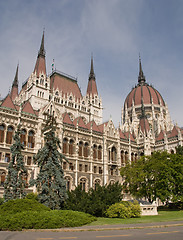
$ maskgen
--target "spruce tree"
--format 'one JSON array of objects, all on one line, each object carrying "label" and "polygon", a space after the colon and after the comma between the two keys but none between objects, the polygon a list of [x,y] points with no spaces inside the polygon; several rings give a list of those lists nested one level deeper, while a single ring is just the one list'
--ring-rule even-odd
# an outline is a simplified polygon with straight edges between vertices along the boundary
[{"label": "spruce tree", "polygon": [[44,146],[38,152],[34,157],[34,161],[38,166],[40,171],[39,172],[36,179],[31,180],[30,183],[32,185],[36,185],[38,193],[38,200],[45,205],[52,209],[60,209],[64,202],[67,197],[66,190],[66,184],[64,178],[64,173],[62,168],[62,164],[63,158],[66,159],[59,151],[58,149],[61,149],[60,145],[60,141],[58,137],[56,137],[56,125],[57,127],[56,121],[53,115],[46,115],[47,119],[46,124],[42,131],[44,135]]},{"label": "spruce tree", "polygon": [[20,140],[21,129],[20,128],[20,123],[17,127],[17,129],[13,138],[14,142],[10,148],[11,156],[10,161],[8,167],[8,172],[4,185],[4,197],[5,201],[21,198],[24,198],[26,195],[25,189],[26,185],[26,181],[24,179],[25,176],[27,176],[27,170],[24,163],[22,153],[23,145]]}]

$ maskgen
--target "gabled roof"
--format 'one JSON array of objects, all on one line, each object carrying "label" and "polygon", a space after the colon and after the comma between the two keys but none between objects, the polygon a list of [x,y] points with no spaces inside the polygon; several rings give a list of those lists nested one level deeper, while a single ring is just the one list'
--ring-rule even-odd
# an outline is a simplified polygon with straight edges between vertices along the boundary
[{"label": "gabled roof", "polygon": [[163,131],[161,131],[158,136],[157,135],[156,141],[160,141],[164,140],[165,134],[165,132]]},{"label": "gabled roof", "polygon": [[170,138],[178,136],[178,127],[176,126],[174,126],[171,132],[168,136],[168,138]]},{"label": "gabled roof", "polygon": [[67,124],[74,125],[70,118],[68,113],[65,112],[62,116],[63,116],[63,122]]},{"label": "gabled roof", "polygon": [[12,100],[10,96],[11,95],[7,95],[5,99],[3,101],[1,105],[1,107],[4,107],[12,109],[17,110],[17,109]]},{"label": "gabled roof", "polygon": [[52,89],[59,89],[59,91],[66,95],[73,93],[71,94],[76,97],[78,99],[82,98],[82,95],[79,87],[77,83],[76,79],[73,78],[69,76],[67,76],[61,73],[55,71],[50,77],[51,85]]},{"label": "gabled roof", "polygon": [[32,106],[28,100],[23,106],[22,108],[22,112],[29,113],[30,114],[37,115],[37,112],[34,111]]},{"label": "gabled roof", "polygon": [[101,131],[97,125],[96,125],[95,121],[92,121],[90,122],[86,125],[88,129],[91,129],[92,127],[92,130],[97,132],[101,132]]},{"label": "gabled roof", "polygon": [[120,130],[122,129],[119,129],[120,138],[123,139],[128,140],[128,139],[125,134]]},{"label": "gabled roof", "polygon": [[79,127],[83,128],[88,129],[88,128],[85,124],[82,118],[83,117],[79,117],[75,119],[74,119],[73,123],[75,126],[75,128],[78,122],[78,127]]},{"label": "gabled roof", "polygon": [[104,123],[103,122],[100,126],[99,124],[98,127],[100,131],[100,132],[104,132],[104,125],[106,127],[107,126],[109,121]]},{"label": "gabled roof", "polygon": [[135,142],[135,138],[134,138],[133,134],[132,134],[128,131],[129,132],[124,132],[124,134],[128,140],[130,138],[131,141]]}]

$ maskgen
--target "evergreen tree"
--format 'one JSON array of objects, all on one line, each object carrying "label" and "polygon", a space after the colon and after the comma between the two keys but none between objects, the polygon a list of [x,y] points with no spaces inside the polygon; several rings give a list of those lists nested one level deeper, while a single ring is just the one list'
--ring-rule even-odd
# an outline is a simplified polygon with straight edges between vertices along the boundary
[{"label": "evergreen tree", "polygon": [[26,185],[26,181],[24,179],[27,175],[27,171],[24,164],[23,157],[22,153],[21,152],[23,148],[23,145],[20,140],[20,136],[21,132],[20,128],[20,124],[19,124],[13,138],[14,142],[10,148],[11,154],[11,158],[8,167],[8,172],[4,185],[4,197],[5,201],[21,198],[24,198],[26,195],[25,189]]},{"label": "evergreen tree", "polygon": [[47,119],[46,124],[42,131],[44,135],[44,140],[45,144],[38,152],[34,157],[34,161],[38,166],[40,170],[37,178],[30,181],[30,185],[36,185],[38,193],[38,200],[45,205],[52,209],[61,209],[62,205],[67,197],[66,190],[66,184],[64,178],[64,173],[62,168],[62,164],[63,158],[66,159],[58,150],[60,148],[60,142],[59,138],[55,135],[57,123],[53,115],[46,115]]}]

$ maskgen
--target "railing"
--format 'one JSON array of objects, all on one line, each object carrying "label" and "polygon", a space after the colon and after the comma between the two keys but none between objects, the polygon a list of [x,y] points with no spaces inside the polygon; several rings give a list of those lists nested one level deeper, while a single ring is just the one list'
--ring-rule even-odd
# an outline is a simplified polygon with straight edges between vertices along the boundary
[{"label": "railing", "polygon": [[53,70],[55,71],[52,71],[52,73],[48,75],[51,77],[54,73],[57,73],[63,76],[71,79],[75,81],[77,81],[77,78],[63,72],[57,70]]}]

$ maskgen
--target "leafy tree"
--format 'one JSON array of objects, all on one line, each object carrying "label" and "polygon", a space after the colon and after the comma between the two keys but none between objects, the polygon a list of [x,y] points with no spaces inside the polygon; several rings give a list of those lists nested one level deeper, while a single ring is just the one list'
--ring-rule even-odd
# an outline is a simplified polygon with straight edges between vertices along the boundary
[{"label": "leafy tree", "polygon": [[32,179],[30,182],[31,186],[35,184],[38,192],[38,200],[45,205],[52,209],[60,209],[63,203],[67,197],[66,190],[66,186],[64,178],[64,173],[61,165],[64,157],[65,160],[66,158],[58,151],[59,147],[61,149],[60,145],[60,141],[58,137],[56,137],[56,125],[57,127],[56,121],[53,115],[47,115],[47,120],[45,126],[42,131],[44,135],[44,140],[45,144],[43,148],[42,147],[34,157],[34,163],[37,164],[40,170],[38,175],[36,179]]},{"label": "leafy tree", "polygon": [[23,145],[20,140],[20,136],[21,132],[20,128],[20,124],[19,124],[13,138],[14,142],[10,148],[11,154],[12,155],[8,166],[8,172],[4,185],[4,197],[5,201],[21,198],[24,198],[26,195],[25,189],[26,185],[26,181],[24,179],[27,175],[27,171],[23,160],[23,156],[21,152],[23,148]]},{"label": "leafy tree", "polygon": [[150,156],[144,156],[139,159],[136,163],[128,164],[123,168],[121,170],[121,174],[124,179],[123,190],[129,191],[132,195],[138,198],[145,197],[151,202],[159,198],[162,202],[182,200],[183,196],[183,156],[176,154],[169,154],[165,151],[163,152],[155,152]]},{"label": "leafy tree", "polygon": [[183,146],[178,145],[180,146],[176,147],[176,153],[180,155],[183,155]]}]

